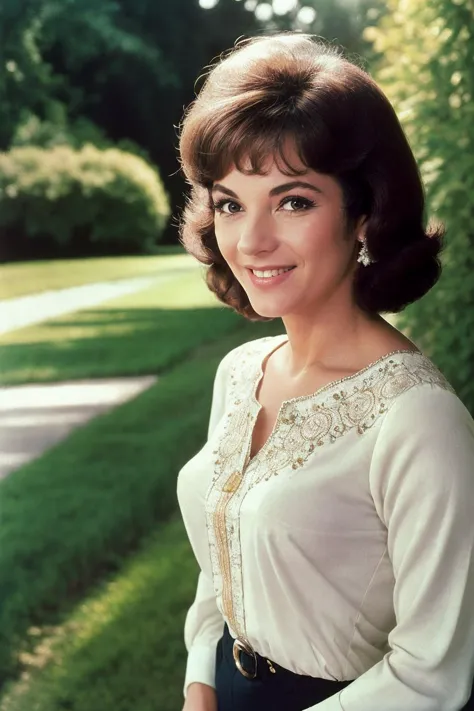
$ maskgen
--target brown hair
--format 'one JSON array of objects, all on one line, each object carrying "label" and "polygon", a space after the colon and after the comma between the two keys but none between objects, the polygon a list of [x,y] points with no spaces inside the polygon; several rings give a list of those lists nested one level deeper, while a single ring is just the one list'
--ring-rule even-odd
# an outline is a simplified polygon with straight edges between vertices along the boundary
[{"label": "brown hair", "polygon": [[[281,158],[284,172],[294,175],[299,172],[287,162],[283,150],[286,139],[291,138],[304,165],[318,172],[332,175],[341,185],[347,222],[352,225],[361,215],[367,215],[365,234],[367,247],[375,262],[367,266],[359,265],[354,276],[354,297],[360,308],[372,313],[397,312],[424,295],[437,281],[441,272],[439,257],[444,231],[441,226],[424,229],[424,191],[415,159],[392,106],[379,87],[365,71],[343,57],[338,49],[299,33],[282,33],[246,40],[235,47],[211,69],[198,96],[185,113],[180,133],[180,155],[182,168],[192,188],[180,226],[180,239],[186,250],[209,267],[206,276],[207,284],[220,300],[252,320],[268,320],[253,311],[247,296],[220,253],[214,231],[214,215],[210,193],[213,182],[223,177],[234,165],[239,171],[262,173],[265,160],[270,155]],[[250,161],[250,169],[244,169],[244,161]]]}]

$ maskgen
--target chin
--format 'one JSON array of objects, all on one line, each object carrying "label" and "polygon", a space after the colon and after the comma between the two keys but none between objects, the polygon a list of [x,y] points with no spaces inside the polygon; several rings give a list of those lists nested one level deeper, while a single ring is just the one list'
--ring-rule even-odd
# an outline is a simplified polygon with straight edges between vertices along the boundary
[{"label": "chin", "polygon": [[255,304],[250,302],[252,307],[256,313],[260,316],[267,318],[281,318],[287,314],[289,310],[283,307],[279,307],[276,305],[270,305]]}]

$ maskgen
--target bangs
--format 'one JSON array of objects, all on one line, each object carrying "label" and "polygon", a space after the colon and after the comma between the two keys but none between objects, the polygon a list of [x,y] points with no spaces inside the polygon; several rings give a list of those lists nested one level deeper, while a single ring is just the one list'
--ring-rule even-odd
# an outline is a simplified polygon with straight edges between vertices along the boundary
[{"label": "bangs", "polygon": [[[315,120],[314,113],[309,122],[299,111],[287,111],[293,115],[282,116],[281,106],[277,116],[269,117],[261,107],[255,107],[250,115],[242,115],[241,111],[234,112],[230,115],[215,113],[206,120],[200,119],[200,131],[190,148],[192,155],[187,159],[188,175],[192,182],[207,188],[230,172],[234,167],[244,174],[266,174],[269,169],[269,162],[275,162],[282,173],[289,176],[304,175],[309,168],[322,172],[328,172],[328,150],[332,142],[329,132],[323,122]],[[299,163],[295,164],[294,156],[290,161],[289,146],[295,150]]]},{"label": "bangs", "polygon": [[[201,160],[198,165],[202,178],[206,182],[207,186],[214,181],[221,179],[234,168],[246,175],[256,174],[263,175],[268,171],[269,162],[275,161],[280,171],[286,175],[302,175],[309,166],[299,137],[288,130],[276,129],[272,132],[265,130],[258,126],[250,126],[243,125],[228,134],[228,140],[215,136],[209,152],[201,153]],[[300,165],[296,164],[293,156],[293,165],[287,154],[289,145],[295,146]]]}]

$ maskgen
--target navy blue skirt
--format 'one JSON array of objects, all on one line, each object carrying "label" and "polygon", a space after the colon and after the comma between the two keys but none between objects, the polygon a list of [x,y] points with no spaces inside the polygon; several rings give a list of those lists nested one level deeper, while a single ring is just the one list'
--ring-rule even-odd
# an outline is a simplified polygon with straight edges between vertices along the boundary
[{"label": "navy blue skirt", "polygon": [[352,681],[336,681],[296,674],[257,654],[257,662],[244,652],[240,652],[239,659],[244,670],[253,675],[256,666],[256,678],[247,678],[238,670],[233,655],[233,640],[226,623],[223,634],[216,647],[216,672],[215,681],[218,704],[218,711],[301,711],[324,700],[348,686]]}]

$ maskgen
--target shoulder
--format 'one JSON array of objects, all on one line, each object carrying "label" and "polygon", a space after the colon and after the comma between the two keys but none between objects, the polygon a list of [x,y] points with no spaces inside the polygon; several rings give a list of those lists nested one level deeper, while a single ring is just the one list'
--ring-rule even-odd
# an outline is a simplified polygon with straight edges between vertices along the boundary
[{"label": "shoulder", "polygon": [[474,421],[470,413],[448,382],[434,370],[429,369],[425,376],[398,395],[382,418],[375,442],[370,465],[370,478],[373,493],[390,502],[390,494],[396,499],[405,490],[418,505],[423,498],[437,498],[441,501],[458,495],[473,503],[474,499]]},{"label": "shoulder", "polygon": [[444,375],[430,359],[420,351],[399,350],[394,351],[373,364],[364,383],[368,395],[372,396],[377,413],[377,417],[380,427],[386,429],[394,426],[394,420],[399,421],[402,412],[405,420],[422,416],[423,423],[431,415],[435,416],[439,409],[436,403],[438,399],[451,403],[451,407],[458,408],[469,414],[450,383]]},{"label": "shoulder", "polygon": [[397,369],[392,371],[386,384],[393,394],[381,423],[385,435],[389,431],[395,432],[404,431],[424,432],[425,434],[443,429],[447,432],[452,427],[461,423],[470,430],[474,425],[474,421],[468,410],[444,375],[428,357],[421,354],[411,354],[409,358],[403,358],[397,365]]}]

